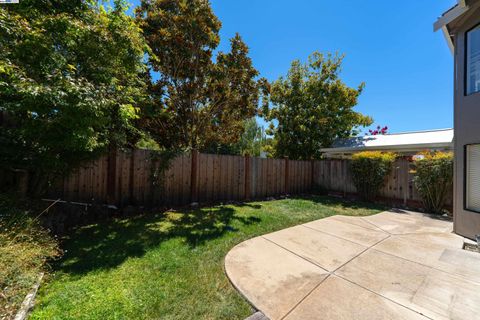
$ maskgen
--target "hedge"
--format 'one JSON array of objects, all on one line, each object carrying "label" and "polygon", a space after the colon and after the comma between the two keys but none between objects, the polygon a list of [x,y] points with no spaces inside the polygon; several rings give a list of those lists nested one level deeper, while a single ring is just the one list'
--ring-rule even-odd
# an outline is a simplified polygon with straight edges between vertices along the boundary
[{"label": "hedge", "polygon": [[391,173],[392,165],[396,158],[396,154],[390,152],[368,151],[364,152],[357,153],[352,156],[351,169],[353,182],[359,194],[363,200],[370,201],[375,200],[380,190],[385,184],[387,176]]}]

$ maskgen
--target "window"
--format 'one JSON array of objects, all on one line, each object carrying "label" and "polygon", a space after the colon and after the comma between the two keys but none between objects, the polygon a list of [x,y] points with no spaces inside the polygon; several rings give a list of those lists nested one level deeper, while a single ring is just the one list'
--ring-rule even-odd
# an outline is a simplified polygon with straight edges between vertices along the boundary
[{"label": "window", "polygon": [[466,94],[469,95],[480,91],[480,24],[471,30],[467,32],[466,37]]},{"label": "window", "polygon": [[480,144],[476,144],[472,145],[467,145],[466,150],[466,190],[465,189],[466,197],[466,209],[478,212],[480,212]]}]

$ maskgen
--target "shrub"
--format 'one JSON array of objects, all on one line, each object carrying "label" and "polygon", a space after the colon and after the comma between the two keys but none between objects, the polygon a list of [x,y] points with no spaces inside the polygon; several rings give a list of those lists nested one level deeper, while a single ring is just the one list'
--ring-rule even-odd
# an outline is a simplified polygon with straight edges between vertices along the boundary
[{"label": "shrub", "polygon": [[57,242],[45,229],[40,226],[36,219],[31,216],[31,212],[18,208],[16,201],[12,201],[10,197],[0,194],[0,313],[0,319],[11,319],[17,311],[26,295],[37,280],[40,272],[45,271],[46,265],[46,261],[51,258],[56,257],[60,254]]},{"label": "shrub", "polygon": [[352,156],[351,167],[353,183],[362,199],[368,201],[373,201],[376,197],[381,189],[385,184],[386,177],[388,176],[391,171],[392,165],[395,160],[396,156],[394,153],[388,152],[367,151],[363,152],[357,153]]},{"label": "shrub", "polygon": [[425,210],[432,213],[441,214],[449,191],[450,191],[453,181],[453,154],[449,152],[429,152],[423,153],[424,158],[415,161],[416,167],[416,172],[414,178],[415,185],[422,198]]}]

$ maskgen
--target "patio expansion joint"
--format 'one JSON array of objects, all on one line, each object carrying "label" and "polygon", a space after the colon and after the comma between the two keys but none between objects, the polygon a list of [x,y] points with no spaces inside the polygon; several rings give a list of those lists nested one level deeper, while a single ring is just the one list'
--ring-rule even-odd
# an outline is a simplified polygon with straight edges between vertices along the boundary
[{"label": "patio expansion joint", "polygon": [[[433,266],[429,265],[416,261],[408,259],[398,255],[393,254],[389,252],[386,252],[380,249],[376,248],[372,247],[367,249],[367,250],[371,249],[390,256],[398,258],[402,260],[416,264],[430,269],[433,270],[446,274],[455,278],[469,282],[472,282],[480,285],[480,282],[466,277],[463,277],[459,275],[443,270]],[[380,242],[374,245],[374,246],[378,245]],[[394,237],[397,235],[391,235]]]},{"label": "patio expansion joint", "polygon": [[[296,304],[282,317],[279,319],[282,320],[290,314],[306,299],[327,279],[332,275],[336,276],[343,279],[343,277],[339,277],[335,272],[361,255],[373,247],[385,240],[391,237],[388,234],[388,236],[380,240],[368,247],[367,247],[356,255],[343,264],[332,271],[328,271],[319,265],[305,258],[277,243],[273,241],[262,236],[266,240],[291,253],[305,261],[306,261],[316,266],[325,271],[325,273],[328,275],[323,279],[310,291]],[[334,236],[340,239],[346,240],[353,243],[358,244],[352,241],[336,236]],[[314,229],[314,230],[318,232],[328,234],[328,233]],[[348,280],[350,282],[358,286],[359,285]],[[304,226],[307,228],[312,229],[311,228]],[[369,290],[370,291],[374,293],[373,291]]]},{"label": "patio expansion joint", "polygon": [[[368,249],[368,247],[364,245],[359,243],[342,237],[334,234],[316,229],[311,227],[304,224],[300,225],[311,230],[328,235],[345,241],[358,245],[365,247]],[[390,235],[388,233],[388,236],[379,241],[381,241],[387,239]],[[363,229],[370,230],[372,229],[365,228]],[[359,227],[363,228],[364,227],[358,226]],[[377,243],[373,244],[376,245]]]},{"label": "patio expansion joint", "polygon": [[[433,320],[433,318],[429,317],[422,313],[409,307],[402,304],[383,295],[374,291],[355,282],[343,276],[336,274],[337,271],[346,265],[366,252],[370,250],[376,250],[383,253],[383,252],[374,248],[376,246],[382,242],[390,238],[395,235],[390,234],[385,238],[380,240],[374,244],[368,247],[364,250],[343,264],[328,274],[333,275],[361,288],[383,298],[409,310],[416,313],[421,315],[426,318]],[[410,260],[404,259],[408,261]]]},{"label": "patio expansion joint", "polygon": [[345,277],[340,275],[334,274],[335,276],[344,280],[367,291],[371,293],[381,297],[389,301],[418,314],[428,319],[434,320],[434,318],[432,318],[416,310],[402,304],[396,301],[381,294],[361,285]]},{"label": "patio expansion joint", "polygon": [[281,320],[285,319],[288,315],[292,313],[298,306],[314,292],[323,282],[331,276],[331,275],[330,271],[325,278],[321,281],[304,297],[296,304],[283,316],[279,319]]},{"label": "patio expansion joint", "polygon": [[370,249],[382,242],[390,238],[391,236],[392,235],[388,235],[387,237],[380,240],[370,246],[366,248],[362,251],[344,263],[331,272],[333,274],[335,274],[335,272],[349,263]]},{"label": "patio expansion joint", "polygon": [[332,275],[332,272],[329,271],[325,269],[316,263],[313,262],[309,260],[289,249],[263,236],[260,237],[268,241],[286,251],[313,265],[321,269],[325,272],[326,276],[325,278],[324,278],[316,285],[297,303],[283,316],[279,319],[281,320],[288,316],[295,308],[303,302],[306,298],[310,296],[312,292],[316,290],[324,281]]},{"label": "patio expansion joint", "polygon": [[390,235],[391,235],[393,234],[386,230],[385,230],[379,226],[368,220],[364,217],[359,217],[361,220],[373,226],[378,229],[378,230]]},{"label": "patio expansion joint", "polygon": [[286,251],[287,251],[301,259],[323,270],[326,274],[330,272],[318,264],[314,262],[309,260],[293,251],[279,244],[274,241],[267,238],[263,236],[260,236],[264,239],[268,241]]},{"label": "patio expansion joint", "polygon": [[363,221],[371,225],[375,229],[371,229],[361,225],[353,223],[349,221],[344,221],[346,220],[340,221],[340,222],[355,226],[370,230],[379,231],[383,232],[387,234],[391,234],[389,232],[376,225],[365,219],[367,217],[359,216],[353,216],[341,215],[345,217],[350,217],[359,218],[359,220]]}]

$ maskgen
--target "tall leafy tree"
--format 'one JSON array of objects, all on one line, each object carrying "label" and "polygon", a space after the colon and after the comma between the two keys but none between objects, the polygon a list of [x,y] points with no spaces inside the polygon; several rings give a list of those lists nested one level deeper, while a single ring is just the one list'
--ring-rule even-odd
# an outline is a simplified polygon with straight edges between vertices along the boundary
[{"label": "tall leafy tree", "polygon": [[326,56],[317,52],[309,57],[308,63],[302,63],[298,60],[293,62],[287,76],[280,78],[272,84],[270,100],[271,104],[270,108],[264,108],[265,118],[270,121],[275,120],[278,125],[271,125],[268,132],[274,135],[273,148],[274,156],[279,157],[287,156],[293,159],[312,159],[321,157],[320,149],[331,145],[336,138],[343,138],[358,134],[358,128],[372,124],[372,119],[354,110],[356,104],[364,86],[363,82],[356,88],[349,88],[339,77],[343,56],[330,54]]},{"label": "tall leafy tree", "polygon": [[243,131],[243,122],[257,113],[260,83],[255,80],[259,73],[252,67],[252,62],[248,55],[248,48],[238,34],[231,40],[231,51],[227,53],[219,52],[214,62],[213,53],[220,41],[219,34],[221,24],[211,9],[209,1],[205,0],[143,0],[136,13],[144,35],[150,48],[149,63],[152,70],[158,77],[158,81],[152,81],[150,86],[151,100],[145,109],[143,124],[153,138],[164,148],[188,149],[195,148],[202,150],[212,149],[216,145],[232,143],[236,142]]},{"label": "tall leafy tree", "polygon": [[257,157],[261,155],[262,151],[266,151],[267,139],[264,128],[259,125],[255,117],[249,119],[244,121],[243,126],[243,132],[236,143],[225,143],[211,144],[207,149],[203,150],[208,153],[213,153],[237,155],[249,155]]},{"label": "tall leafy tree", "polygon": [[238,145],[239,150],[239,154],[246,155],[246,154],[257,157],[261,156],[262,152],[265,148],[267,141],[267,137],[263,128],[257,122],[256,118],[251,118],[245,122],[245,130],[241,137],[240,141],[235,145]]},{"label": "tall leafy tree", "polygon": [[142,75],[146,72],[143,60],[145,44],[135,20],[126,14],[126,1],[116,0],[111,10],[106,10],[95,1],[67,0],[43,1],[25,0],[17,4],[0,8],[0,113],[4,116],[0,128],[0,165],[4,167],[23,168],[32,172],[32,192],[42,190],[49,178],[69,171],[83,161],[91,158],[111,144],[121,145],[133,140],[138,133],[132,124],[138,116],[136,103],[145,97],[145,83]]}]

